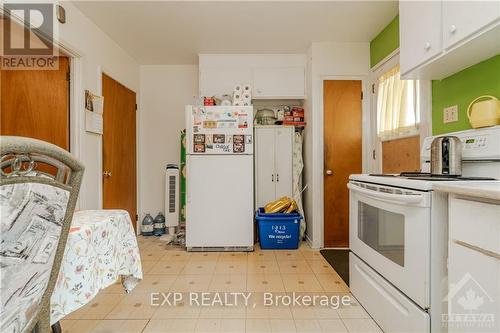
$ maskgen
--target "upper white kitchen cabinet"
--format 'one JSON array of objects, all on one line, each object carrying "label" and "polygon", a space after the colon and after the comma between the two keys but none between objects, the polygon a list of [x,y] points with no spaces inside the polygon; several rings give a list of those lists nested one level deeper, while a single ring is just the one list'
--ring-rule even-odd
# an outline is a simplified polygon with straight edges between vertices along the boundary
[{"label": "upper white kitchen cabinet", "polygon": [[283,68],[255,68],[253,71],[253,97],[256,98],[268,99],[273,98],[283,98],[287,99],[292,98],[303,99],[305,96],[305,67],[285,67]]},{"label": "upper white kitchen cabinet", "polygon": [[406,79],[442,79],[470,66],[494,56],[500,53],[500,1],[400,1],[400,60],[402,77]]},{"label": "upper white kitchen cabinet", "polygon": [[305,83],[306,55],[301,54],[199,54],[199,96],[207,96],[231,94],[236,84],[251,84],[253,88],[252,94],[254,99],[304,99],[306,90]]},{"label": "upper white kitchen cabinet", "polygon": [[399,1],[400,28],[400,63],[401,73],[405,73],[424,63],[440,54],[442,50],[441,39],[441,2],[437,1]]},{"label": "upper white kitchen cabinet", "polygon": [[[470,36],[493,23],[500,18],[500,1],[493,1],[443,1],[443,34],[444,48],[448,49],[464,39]],[[500,44],[500,39],[496,41]]]},{"label": "upper white kitchen cabinet", "polygon": [[244,84],[251,83],[253,79],[253,76],[251,68],[204,68],[199,70],[199,82],[200,96],[219,96],[223,94],[231,94],[235,85],[238,84]]}]

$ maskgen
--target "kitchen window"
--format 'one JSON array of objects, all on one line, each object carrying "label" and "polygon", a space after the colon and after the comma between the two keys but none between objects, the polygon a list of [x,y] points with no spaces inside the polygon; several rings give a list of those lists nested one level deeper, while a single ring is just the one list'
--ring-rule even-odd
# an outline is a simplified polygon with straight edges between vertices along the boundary
[{"label": "kitchen window", "polygon": [[377,119],[377,135],[379,139],[383,141],[397,138],[404,136],[419,135],[420,115],[419,97],[420,85],[419,80],[401,80],[400,75],[400,69],[399,64],[387,71],[378,77],[376,101]]},{"label": "kitchen window", "polygon": [[[371,95],[370,130],[369,141],[372,149],[368,167],[370,173],[398,173],[404,171],[415,171],[420,169],[419,163],[417,154],[424,138],[431,135],[431,113],[432,109],[431,96],[431,80],[409,80],[401,79],[399,63],[399,51],[397,50],[371,69]],[[403,146],[411,152],[411,158],[402,163],[396,155],[394,149],[384,151],[384,147],[390,146],[396,147]],[[384,167],[383,160],[392,161]],[[399,168],[395,165],[405,165]]]}]

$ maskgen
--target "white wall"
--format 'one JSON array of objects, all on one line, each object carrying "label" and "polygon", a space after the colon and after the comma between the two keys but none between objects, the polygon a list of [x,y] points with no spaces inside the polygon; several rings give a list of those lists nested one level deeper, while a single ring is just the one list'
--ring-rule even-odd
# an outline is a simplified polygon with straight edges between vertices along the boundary
[{"label": "white wall", "polygon": [[[307,236],[309,241],[314,248],[323,247],[323,98],[323,79],[359,79],[363,80],[365,95],[363,106],[364,122],[368,121],[365,116],[369,114],[369,100],[367,91],[370,67],[369,62],[369,43],[327,43],[312,43],[308,53],[308,98],[306,102],[307,124],[305,135],[304,157],[305,161],[305,184],[309,185],[305,195],[305,205],[307,228]],[[363,157],[367,155],[364,152]]]},{"label": "white wall", "polygon": [[84,127],[84,90],[87,89],[97,94],[101,94],[101,71],[112,77],[138,94],[139,90],[139,64],[72,4],[67,2],[61,2],[66,11],[66,24],[59,24],[59,36],[57,40],[64,47],[75,53],[79,56],[72,69],[73,79],[75,74],[80,75],[80,80],[73,80],[72,85],[79,87],[76,95],[72,95],[72,99],[77,107],[74,113],[78,116],[76,120],[77,128],[71,130],[75,134],[76,141],[72,140],[72,148],[76,146],[72,153],[84,163],[86,169],[80,194],[80,209],[97,209],[102,208],[102,136],[85,132]]},{"label": "white wall", "polygon": [[165,168],[168,163],[180,163],[180,131],[185,128],[185,105],[196,103],[198,88],[198,66],[192,65],[166,65],[164,66],[140,66],[140,88],[141,92],[140,105],[140,142],[139,146],[141,166],[139,172],[140,182],[139,186],[141,207],[140,218],[146,213],[156,214],[160,211],[164,212],[164,180]]}]

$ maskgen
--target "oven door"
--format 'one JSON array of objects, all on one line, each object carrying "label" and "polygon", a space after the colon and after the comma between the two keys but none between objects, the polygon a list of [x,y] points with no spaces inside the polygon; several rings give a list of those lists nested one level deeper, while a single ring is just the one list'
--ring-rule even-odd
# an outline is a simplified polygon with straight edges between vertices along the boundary
[{"label": "oven door", "polygon": [[353,252],[397,288],[424,309],[429,308],[430,304],[430,240],[431,196],[430,192],[410,190],[381,185],[350,181],[348,185],[350,192],[350,247]]}]

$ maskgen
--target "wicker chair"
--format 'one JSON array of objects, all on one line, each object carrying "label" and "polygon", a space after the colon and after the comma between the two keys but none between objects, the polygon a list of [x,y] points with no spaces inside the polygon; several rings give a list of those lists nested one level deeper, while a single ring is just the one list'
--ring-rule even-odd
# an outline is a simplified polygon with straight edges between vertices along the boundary
[{"label": "wicker chair", "polygon": [[0,267],[1,271],[0,290],[0,331],[20,333],[29,332],[50,332],[50,299],[58,274],[84,170],[83,166],[66,151],[54,145],[41,141],[23,137],[1,136],[0,141],[1,154],[0,167],[0,205],[1,209],[0,232]]}]

